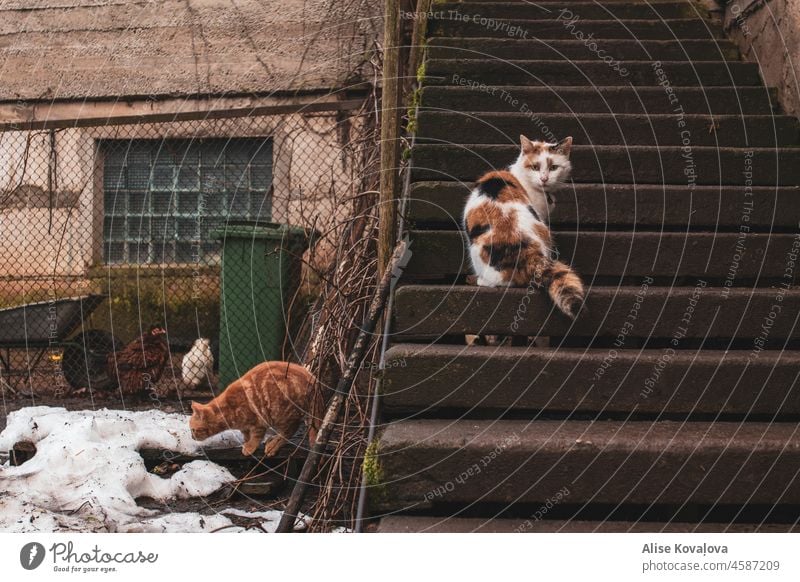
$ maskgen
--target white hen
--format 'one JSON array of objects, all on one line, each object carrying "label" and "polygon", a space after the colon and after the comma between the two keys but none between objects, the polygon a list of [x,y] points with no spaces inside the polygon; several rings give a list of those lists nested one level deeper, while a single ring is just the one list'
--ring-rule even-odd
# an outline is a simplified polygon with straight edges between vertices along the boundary
[{"label": "white hen", "polygon": [[213,371],[214,358],[210,348],[210,340],[206,338],[198,338],[194,343],[188,353],[185,354],[182,361],[182,378],[185,385],[192,388],[195,388],[203,384],[210,385]]}]

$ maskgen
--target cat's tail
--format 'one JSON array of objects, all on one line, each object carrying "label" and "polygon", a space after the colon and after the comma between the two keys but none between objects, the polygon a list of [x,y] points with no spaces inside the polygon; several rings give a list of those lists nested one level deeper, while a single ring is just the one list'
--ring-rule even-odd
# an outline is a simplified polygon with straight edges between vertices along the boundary
[{"label": "cat's tail", "polygon": [[553,302],[564,314],[573,319],[577,316],[585,300],[585,291],[583,283],[575,271],[568,265],[559,261],[553,261],[542,271],[542,282]]}]

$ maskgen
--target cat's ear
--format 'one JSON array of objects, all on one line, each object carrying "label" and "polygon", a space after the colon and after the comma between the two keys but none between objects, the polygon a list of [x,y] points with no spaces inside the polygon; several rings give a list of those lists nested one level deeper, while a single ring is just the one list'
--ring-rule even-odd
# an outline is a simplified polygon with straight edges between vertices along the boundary
[{"label": "cat's ear", "polygon": [[573,138],[570,136],[565,138],[558,143],[554,149],[555,152],[560,154],[566,157],[569,157]]},{"label": "cat's ear", "polygon": [[526,153],[530,153],[534,152],[535,148],[533,142],[524,135],[520,135],[520,143],[522,152]]},{"label": "cat's ear", "polygon": [[193,412],[200,412],[202,409],[202,405],[199,403],[192,401],[191,403],[191,407]]}]

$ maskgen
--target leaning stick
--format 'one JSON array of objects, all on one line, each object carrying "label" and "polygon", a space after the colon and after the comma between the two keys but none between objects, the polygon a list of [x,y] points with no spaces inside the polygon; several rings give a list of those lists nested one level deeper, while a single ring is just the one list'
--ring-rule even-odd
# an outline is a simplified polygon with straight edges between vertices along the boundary
[{"label": "leaning stick", "polygon": [[407,240],[402,240],[397,245],[390,261],[382,276],[371,303],[366,317],[347,363],[345,372],[337,384],[335,392],[329,403],[314,444],[306,458],[299,477],[293,489],[276,531],[282,533],[292,531],[308,486],[318,467],[322,455],[329,441],[333,428],[339,417],[345,398],[351,390],[356,374],[362,364],[369,338],[373,334],[382,313],[391,289],[400,276],[410,257]]}]

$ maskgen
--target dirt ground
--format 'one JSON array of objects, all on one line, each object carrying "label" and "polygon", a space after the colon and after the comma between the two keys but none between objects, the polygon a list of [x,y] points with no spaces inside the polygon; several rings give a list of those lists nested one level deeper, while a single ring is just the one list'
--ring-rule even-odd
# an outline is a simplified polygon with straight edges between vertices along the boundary
[{"label": "dirt ground", "polygon": [[[30,406],[58,406],[73,410],[93,410],[105,408],[131,410],[161,409],[165,412],[180,412],[190,414],[192,400],[206,402],[213,398],[216,392],[208,388],[192,391],[186,391],[181,381],[181,355],[174,355],[170,366],[164,372],[158,383],[154,395],[137,398],[127,397],[123,399],[118,390],[102,391],[74,390],[67,383],[61,371],[59,362],[50,360],[45,356],[39,364],[28,377],[13,377],[9,379],[10,388],[0,383],[0,430],[5,429],[6,417],[9,412]],[[16,369],[26,369],[25,362],[20,360],[20,354],[16,353],[14,362]]]}]

